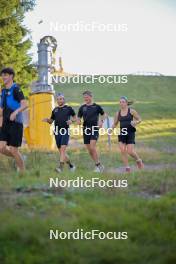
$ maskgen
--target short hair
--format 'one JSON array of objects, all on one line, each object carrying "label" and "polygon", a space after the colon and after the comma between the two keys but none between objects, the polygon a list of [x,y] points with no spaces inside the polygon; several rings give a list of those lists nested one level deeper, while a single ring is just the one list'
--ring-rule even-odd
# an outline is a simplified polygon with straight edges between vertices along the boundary
[{"label": "short hair", "polygon": [[13,75],[14,78],[15,74],[15,70],[14,72],[13,68],[7,67],[5,68],[3,68],[0,73],[0,75],[5,74]]},{"label": "short hair", "polygon": [[65,98],[64,94],[60,92],[56,94],[56,97],[61,97]]},{"label": "short hair", "polygon": [[85,95],[87,95],[91,97],[92,97],[92,92],[87,90],[88,91],[84,91],[83,93],[83,97]]}]

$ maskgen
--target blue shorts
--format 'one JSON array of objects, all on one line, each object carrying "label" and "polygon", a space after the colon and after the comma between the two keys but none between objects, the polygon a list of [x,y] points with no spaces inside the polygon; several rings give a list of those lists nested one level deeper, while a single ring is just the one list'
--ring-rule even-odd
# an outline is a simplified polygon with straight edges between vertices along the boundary
[{"label": "blue shorts", "polygon": [[66,130],[62,133],[61,134],[59,130],[58,133],[59,134],[55,134],[55,138],[57,147],[59,148],[63,145],[68,145],[69,141],[69,135],[68,130]]}]

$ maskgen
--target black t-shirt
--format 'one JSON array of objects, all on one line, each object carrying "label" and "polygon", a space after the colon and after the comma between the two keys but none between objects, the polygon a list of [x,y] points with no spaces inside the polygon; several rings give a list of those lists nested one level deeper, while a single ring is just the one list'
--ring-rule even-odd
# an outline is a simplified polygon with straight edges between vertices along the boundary
[{"label": "black t-shirt", "polygon": [[20,87],[16,87],[14,90],[14,99],[19,102],[20,102],[25,99],[23,92]]},{"label": "black t-shirt", "polygon": [[69,105],[65,105],[62,107],[57,107],[53,110],[51,115],[51,119],[54,120],[55,126],[58,126],[60,128],[68,128],[69,126],[68,124],[67,126],[67,121],[69,120],[71,116],[75,116],[76,115],[75,112],[72,107],[68,106]]},{"label": "black t-shirt", "polygon": [[87,105],[85,104],[80,107],[78,113],[78,117],[81,118],[83,117],[83,122],[84,120],[83,126],[86,127],[86,126],[88,127],[97,126],[98,124],[99,114],[103,115],[104,113],[104,111],[101,106],[95,103],[91,104],[93,105]]}]

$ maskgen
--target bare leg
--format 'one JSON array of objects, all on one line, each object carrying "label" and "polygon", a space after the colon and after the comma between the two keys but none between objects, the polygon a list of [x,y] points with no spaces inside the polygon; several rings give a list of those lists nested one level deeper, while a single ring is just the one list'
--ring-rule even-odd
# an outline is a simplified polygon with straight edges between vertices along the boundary
[{"label": "bare leg", "polygon": [[93,160],[92,152],[91,149],[90,144],[85,144],[86,147],[89,153],[89,154]]},{"label": "bare leg", "polygon": [[97,141],[95,140],[91,140],[90,143],[90,148],[92,153],[92,157],[96,164],[100,163],[99,156],[97,151],[96,146]]},{"label": "bare leg", "polygon": [[25,167],[24,162],[20,153],[17,147],[10,146],[9,149],[9,150],[16,162],[17,166],[21,172],[25,170]]},{"label": "bare leg", "polygon": [[13,157],[12,153],[7,149],[7,142],[3,141],[0,141],[0,153],[9,157]]},{"label": "bare leg", "polygon": [[134,144],[128,144],[127,146],[127,150],[128,154],[136,160],[137,167],[140,169],[143,169],[144,167],[144,165],[142,161],[136,152],[134,146]]},{"label": "bare leg", "polygon": [[66,163],[70,162],[70,159],[67,153],[65,155],[65,162],[68,162]]},{"label": "bare leg", "polygon": [[90,144],[85,144],[86,147],[92,159],[96,164],[99,163],[99,159],[98,154],[96,148],[96,140],[92,140],[91,139]]},{"label": "bare leg", "polygon": [[134,148],[134,144],[128,144],[127,147],[127,152],[130,156],[136,160],[139,160],[140,159]]},{"label": "bare leg", "polygon": [[121,154],[122,160],[125,166],[125,167],[129,167],[127,152],[126,144],[125,144],[121,142],[119,142],[119,146]]},{"label": "bare leg", "polygon": [[60,155],[60,162],[64,162],[63,163],[66,161],[67,157],[66,152],[66,148],[67,146],[66,145],[62,145],[59,149]]}]

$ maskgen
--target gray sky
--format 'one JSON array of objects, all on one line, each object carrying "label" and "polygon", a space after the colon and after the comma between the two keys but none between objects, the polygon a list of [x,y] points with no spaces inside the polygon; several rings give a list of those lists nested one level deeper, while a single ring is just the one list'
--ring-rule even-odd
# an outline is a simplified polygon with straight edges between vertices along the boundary
[{"label": "gray sky", "polygon": [[[42,36],[48,35],[52,35],[58,40],[58,56],[62,56],[64,70],[71,73],[94,74],[107,74],[130,73],[138,71],[153,71],[168,75],[176,75],[176,17],[176,1],[168,0],[81,0],[37,0],[37,5],[34,10],[26,15],[25,24],[32,31],[31,34],[33,42],[32,54],[35,62],[37,54],[37,44]],[[108,25],[106,24],[121,25],[125,28],[115,31],[103,31],[103,27]],[[77,24],[84,26],[84,31],[75,31],[68,28],[70,24]],[[101,32],[97,27],[92,31],[85,31],[85,25],[101,25]],[[57,30],[51,27],[51,23],[58,26]],[[44,21],[39,24],[40,19]],[[62,28],[58,27],[62,24]]]}]

